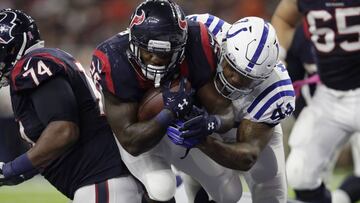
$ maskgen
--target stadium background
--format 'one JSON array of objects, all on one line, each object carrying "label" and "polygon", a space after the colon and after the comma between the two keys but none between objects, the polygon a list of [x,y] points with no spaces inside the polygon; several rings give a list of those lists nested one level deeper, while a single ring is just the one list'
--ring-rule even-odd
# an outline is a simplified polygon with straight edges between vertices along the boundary
[{"label": "stadium background", "polygon": [[[58,47],[72,54],[82,63],[84,67],[89,67],[92,51],[98,43],[120,31],[126,29],[132,12],[138,4],[143,1],[137,0],[0,0],[0,8],[15,8],[23,10],[32,16],[36,21],[47,47]],[[258,16],[270,20],[270,19],[279,0],[174,0],[181,5],[186,14],[203,13],[210,13],[219,17],[231,23],[245,16]],[[0,188],[0,203],[45,203],[49,202],[54,203],[64,203],[69,201],[44,180],[40,176],[32,180],[15,187],[4,187]],[[20,147],[19,140],[14,140],[14,134],[16,127],[12,124],[13,120],[11,116],[10,106],[6,89],[1,89],[0,94],[0,161],[7,161],[12,159],[25,149]],[[331,188],[334,189],[345,175],[351,171],[351,157],[348,146],[343,152],[338,161],[334,176],[330,180]],[[285,143],[294,119],[289,119],[283,124]],[[291,189],[288,195],[293,196]]]}]

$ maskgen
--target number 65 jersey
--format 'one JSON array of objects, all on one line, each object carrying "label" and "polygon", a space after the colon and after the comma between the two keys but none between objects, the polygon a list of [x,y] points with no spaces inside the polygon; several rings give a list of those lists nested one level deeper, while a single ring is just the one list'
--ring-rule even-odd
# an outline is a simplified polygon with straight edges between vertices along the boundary
[{"label": "number 65 jersey", "polygon": [[[244,119],[250,120],[254,122],[263,122],[271,125],[275,125],[288,116],[295,110],[295,95],[291,80],[285,67],[282,63],[278,63],[272,74],[266,80],[256,87],[255,87],[251,93],[233,102],[236,112],[236,121],[240,121]],[[210,14],[195,14],[187,16],[187,19],[203,23],[215,37],[220,45],[222,42],[222,37],[232,25],[219,18]]]}]

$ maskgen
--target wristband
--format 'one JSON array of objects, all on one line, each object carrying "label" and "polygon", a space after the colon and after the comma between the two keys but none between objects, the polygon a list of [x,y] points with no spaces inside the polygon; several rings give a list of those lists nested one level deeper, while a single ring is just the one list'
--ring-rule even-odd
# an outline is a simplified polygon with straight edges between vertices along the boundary
[{"label": "wristband", "polygon": [[9,177],[18,176],[27,172],[35,169],[31,162],[26,153],[25,153],[21,155],[14,160],[5,164],[3,167],[3,174],[6,178]]},{"label": "wristband", "polygon": [[162,110],[158,113],[154,119],[162,125],[162,126],[166,127],[170,126],[169,125],[174,119],[175,118],[171,111],[167,109],[164,109]]}]

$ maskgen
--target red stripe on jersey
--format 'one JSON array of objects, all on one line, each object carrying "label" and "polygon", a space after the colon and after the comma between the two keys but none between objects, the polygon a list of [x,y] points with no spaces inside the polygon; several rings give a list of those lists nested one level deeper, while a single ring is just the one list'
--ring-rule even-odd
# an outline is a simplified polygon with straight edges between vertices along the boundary
[{"label": "red stripe on jersey", "polygon": [[216,68],[216,66],[214,58],[214,53],[211,46],[209,39],[209,34],[206,27],[203,23],[199,22],[200,28],[201,37],[202,45],[204,52],[206,56],[207,60],[211,67],[211,71],[214,72]]},{"label": "red stripe on jersey", "polygon": [[188,64],[186,60],[184,60],[180,66],[180,75],[186,77],[190,76],[189,75],[189,69]]},{"label": "red stripe on jersey", "polygon": [[108,90],[113,94],[115,94],[115,90],[111,74],[111,68],[110,63],[106,54],[99,50],[95,50],[94,55],[98,57],[101,60],[102,64],[102,72],[106,73],[105,74],[106,85]]},{"label": "red stripe on jersey", "polygon": [[17,89],[17,88],[15,84],[15,78],[19,75],[21,71],[25,61],[26,61],[26,58],[25,58],[21,60],[16,63],[14,68],[13,69],[11,73],[11,81],[15,89],[16,91]]},{"label": "red stripe on jersey", "polygon": [[99,203],[99,199],[98,190],[98,184],[95,184],[95,203]]},{"label": "red stripe on jersey", "polygon": [[309,31],[309,27],[308,23],[304,17],[303,19],[303,28],[304,34],[306,39],[310,40],[311,35]]},{"label": "red stripe on jersey", "polygon": [[33,57],[38,57],[38,56],[40,57],[49,59],[53,61],[57,64],[60,64],[65,70],[66,72],[67,67],[65,63],[63,61],[56,57],[48,53],[37,53],[39,54],[34,54],[30,56]]},{"label": "red stripe on jersey", "polygon": [[109,187],[108,180],[105,181],[106,193],[106,200],[107,198],[106,202],[109,203],[110,203],[109,192]]}]

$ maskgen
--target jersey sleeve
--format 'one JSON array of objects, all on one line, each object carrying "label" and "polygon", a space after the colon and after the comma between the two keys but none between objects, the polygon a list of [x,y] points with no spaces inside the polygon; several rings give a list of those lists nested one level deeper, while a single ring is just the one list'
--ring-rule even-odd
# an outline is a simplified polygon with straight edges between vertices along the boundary
[{"label": "jersey sleeve", "polygon": [[112,94],[117,98],[125,102],[136,102],[140,101],[143,95],[143,92],[138,82],[136,73],[134,69],[131,65],[129,61],[126,53],[126,49],[128,41],[122,37],[120,41],[111,42],[107,41],[96,48],[93,54],[90,71],[93,80],[97,87],[101,91],[106,91]]},{"label": "jersey sleeve", "polygon": [[100,49],[96,49],[93,54],[91,65],[90,73],[91,73],[93,80],[97,86],[100,90],[105,91],[112,92],[110,93],[115,94],[115,89],[112,76],[111,66],[109,60],[109,59],[105,53],[101,50]]},{"label": "jersey sleeve", "polygon": [[283,64],[279,63],[275,69],[275,73],[272,78],[276,78],[276,80],[272,80],[258,92],[258,94],[254,96],[255,99],[251,101],[251,102],[246,109],[246,114],[244,118],[248,119],[255,122],[259,122],[266,123],[271,125],[275,125],[279,123],[284,119],[292,114],[295,109],[295,93],[292,84],[292,82],[287,73],[286,68]]},{"label": "jersey sleeve", "polygon": [[43,84],[37,88],[31,91],[30,96],[32,103],[37,115],[41,122],[45,125],[53,121],[70,121],[78,124],[78,110],[76,98],[74,93],[68,81],[62,77],[56,77]]},{"label": "jersey sleeve", "polygon": [[13,85],[15,91],[29,90],[35,88],[45,82],[59,75],[65,75],[67,67],[65,63],[59,59],[55,57],[50,54],[43,53],[24,58],[17,63],[11,73],[11,81]]},{"label": "jersey sleeve", "polygon": [[231,25],[225,21],[221,19],[220,18],[207,13],[205,14],[193,14],[186,17],[189,20],[200,22],[205,25],[214,36],[219,43],[221,44],[222,40],[222,36],[224,32],[225,32],[229,29]]},{"label": "jersey sleeve", "polygon": [[[211,80],[212,80],[216,72],[216,68],[220,57],[220,47],[214,38],[214,37],[209,31],[204,24],[196,22],[189,22],[190,27],[189,38],[186,49],[186,62],[189,78],[193,88],[198,89]],[[182,72],[184,72],[182,66]]]}]

